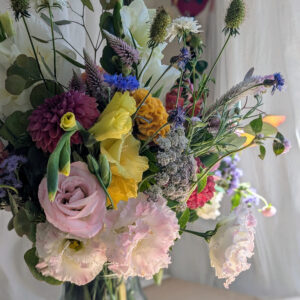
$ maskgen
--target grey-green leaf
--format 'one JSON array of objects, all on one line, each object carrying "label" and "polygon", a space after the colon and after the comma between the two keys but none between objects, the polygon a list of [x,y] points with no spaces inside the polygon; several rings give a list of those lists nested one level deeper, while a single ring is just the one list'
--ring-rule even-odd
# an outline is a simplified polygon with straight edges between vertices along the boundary
[{"label": "grey-green leaf", "polygon": [[12,75],[8,77],[7,78],[5,82],[5,87],[8,92],[13,95],[20,95],[23,91],[25,88],[26,84],[26,80],[20,76],[18,75]]}]

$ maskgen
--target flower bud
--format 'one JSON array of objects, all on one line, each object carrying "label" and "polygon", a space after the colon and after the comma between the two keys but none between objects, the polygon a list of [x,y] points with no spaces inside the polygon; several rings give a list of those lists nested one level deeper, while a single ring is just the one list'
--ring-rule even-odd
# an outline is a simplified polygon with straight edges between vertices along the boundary
[{"label": "flower bud", "polygon": [[76,125],[76,119],[74,113],[70,112],[66,112],[61,118],[60,127],[65,131],[69,131],[73,129]]},{"label": "flower bud", "polygon": [[244,0],[232,0],[232,1],[227,11],[226,18],[225,16],[226,29],[229,29],[231,33],[236,34],[239,27],[242,23],[244,21],[245,15],[245,5],[243,1]]},{"label": "flower bud", "polygon": [[0,22],[5,33],[7,37],[10,37],[14,35],[13,21],[10,16],[9,12],[7,12],[5,13],[0,15]]},{"label": "flower bud", "polygon": [[29,4],[29,0],[11,0],[11,7],[15,14],[16,21],[17,19],[18,21],[20,17],[30,17],[29,12],[28,14]]},{"label": "flower bud", "polygon": [[271,217],[275,215],[277,211],[277,209],[273,206],[270,204],[268,206],[264,206],[261,211],[263,215],[263,216],[267,217]]},{"label": "flower bud", "polygon": [[168,26],[171,22],[171,18],[169,14],[167,13],[163,7],[159,7],[157,11],[156,15],[153,21],[150,31],[150,39],[148,43],[149,48],[151,48],[155,47],[159,44],[164,42],[167,35],[167,28]]}]

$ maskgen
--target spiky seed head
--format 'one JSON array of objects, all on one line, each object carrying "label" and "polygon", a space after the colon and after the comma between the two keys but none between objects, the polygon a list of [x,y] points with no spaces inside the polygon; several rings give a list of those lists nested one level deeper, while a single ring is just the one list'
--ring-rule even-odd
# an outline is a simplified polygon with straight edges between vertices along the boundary
[{"label": "spiky seed head", "polygon": [[159,44],[164,42],[167,35],[167,28],[171,22],[171,18],[169,14],[167,13],[163,7],[161,7],[157,9],[156,15],[151,26],[150,33],[150,39],[148,43],[149,48],[155,47]]},{"label": "spiky seed head", "polygon": [[29,0],[11,0],[11,7],[14,12],[16,20],[19,20],[20,17],[30,17],[30,13],[29,15],[28,10],[30,8],[29,4]]},{"label": "spiky seed head", "polygon": [[228,9],[227,8],[227,13],[225,19],[226,27],[229,29],[237,30],[242,23],[243,23],[245,16],[245,4],[243,0],[232,0]]}]

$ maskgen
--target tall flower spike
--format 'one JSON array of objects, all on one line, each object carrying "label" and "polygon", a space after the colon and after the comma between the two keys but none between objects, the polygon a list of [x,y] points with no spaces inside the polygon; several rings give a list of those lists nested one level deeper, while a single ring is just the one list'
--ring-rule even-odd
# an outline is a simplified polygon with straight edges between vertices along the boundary
[{"label": "tall flower spike", "polygon": [[241,0],[232,0],[232,1],[227,11],[227,13],[225,19],[226,26],[224,30],[225,34],[230,33],[230,35],[235,35],[239,33],[238,31],[239,27],[242,23],[244,21],[245,15],[245,3]]},{"label": "tall flower spike", "polygon": [[149,48],[153,48],[157,46],[159,44],[164,42],[166,38],[167,34],[167,28],[171,22],[171,18],[169,14],[167,13],[163,7],[161,7],[157,9],[156,15],[151,26],[150,33],[150,39],[148,43]]},{"label": "tall flower spike", "polygon": [[73,70],[73,75],[71,80],[69,84],[69,89],[71,90],[83,92],[85,91],[85,88],[83,80],[79,77],[77,73]]},{"label": "tall flower spike", "polygon": [[11,7],[14,12],[16,20],[19,20],[20,17],[30,17],[28,10],[30,8],[29,4],[29,0],[11,0]]},{"label": "tall flower spike", "polygon": [[109,93],[108,90],[109,88],[107,84],[105,83],[103,74],[102,74],[97,66],[90,57],[84,49],[84,57],[86,69],[86,78],[87,90],[90,95],[91,96],[97,99],[97,101],[99,105],[99,109],[102,111],[106,106],[108,102]]},{"label": "tall flower spike", "polygon": [[139,57],[139,52],[134,48],[130,46],[124,41],[105,30],[103,30],[104,33],[110,46],[116,53],[119,57],[122,63],[126,65],[130,66],[134,63],[138,63]]}]

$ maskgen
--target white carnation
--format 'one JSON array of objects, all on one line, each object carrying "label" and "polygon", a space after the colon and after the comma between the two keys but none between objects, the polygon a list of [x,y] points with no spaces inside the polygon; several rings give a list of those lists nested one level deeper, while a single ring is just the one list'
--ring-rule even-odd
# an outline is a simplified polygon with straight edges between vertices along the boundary
[{"label": "white carnation", "polygon": [[235,209],[231,214],[231,215],[225,218],[218,224],[219,226],[215,235],[211,239],[209,243],[209,253],[211,264],[215,269],[216,276],[220,279],[226,279],[224,286],[227,288],[241,272],[249,269],[251,265],[248,263],[247,259],[253,256],[254,252],[254,241],[256,220],[252,213],[251,209],[243,205]]}]

